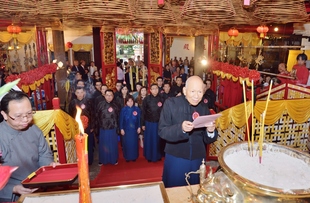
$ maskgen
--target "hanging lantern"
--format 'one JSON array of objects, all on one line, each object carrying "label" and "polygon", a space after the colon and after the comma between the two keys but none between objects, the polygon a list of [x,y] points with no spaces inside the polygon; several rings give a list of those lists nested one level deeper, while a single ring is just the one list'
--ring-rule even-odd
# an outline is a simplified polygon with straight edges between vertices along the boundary
[{"label": "hanging lantern", "polygon": [[165,5],[165,4],[164,0],[158,0],[158,6],[159,8],[163,8]]},{"label": "hanging lantern", "polygon": [[269,28],[267,26],[263,25],[258,27],[257,28],[257,32],[260,33],[260,38],[264,38],[266,35],[266,34],[269,30]]},{"label": "hanging lantern", "polygon": [[19,26],[15,25],[11,24],[13,25],[9,25],[7,28],[7,31],[12,34],[19,34],[21,32],[21,28]]},{"label": "hanging lantern", "polygon": [[244,0],[243,6],[245,7],[248,6],[249,8],[250,4],[250,0]]},{"label": "hanging lantern", "polygon": [[228,34],[231,38],[232,40],[236,39],[234,38],[237,37],[239,33],[240,32],[236,29],[235,28],[231,28],[228,32]]},{"label": "hanging lantern", "polygon": [[72,48],[73,46],[72,42],[67,42],[66,45],[68,48]]}]

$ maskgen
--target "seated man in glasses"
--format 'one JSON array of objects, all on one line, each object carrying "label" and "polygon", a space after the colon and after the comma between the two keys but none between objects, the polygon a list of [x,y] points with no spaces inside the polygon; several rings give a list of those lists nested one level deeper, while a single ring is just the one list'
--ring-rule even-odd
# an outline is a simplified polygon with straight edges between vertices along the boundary
[{"label": "seated man in glasses", "polygon": [[21,181],[25,179],[30,174],[42,166],[51,165],[55,167],[56,163],[54,163],[52,153],[48,144],[45,139],[41,130],[36,125],[32,124],[33,114],[34,113],[28,96],[22,92],[18,91],[11,91],[2,98],[1,103],[1,113],[5,120],[0,123],[0,155],[2,153],[3,165],[15,166],[19,167],[11,176],[7,184],[0,192],[0,202],[7,202],[12,200],[10,199],[16,195],[31,193],[37,189],[24,188],[21,184]]}]

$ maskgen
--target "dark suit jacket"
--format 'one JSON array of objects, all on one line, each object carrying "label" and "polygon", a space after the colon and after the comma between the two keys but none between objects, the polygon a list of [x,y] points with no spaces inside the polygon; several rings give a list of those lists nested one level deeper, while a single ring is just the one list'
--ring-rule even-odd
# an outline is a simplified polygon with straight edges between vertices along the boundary
[{"label": "dark suit jacket", "polygon": [[81,66],[72,66],[71,71],[74,72],[79,72],[82,76],[82,78],[85,82],[87,80],[87,76],[83,67]]}]

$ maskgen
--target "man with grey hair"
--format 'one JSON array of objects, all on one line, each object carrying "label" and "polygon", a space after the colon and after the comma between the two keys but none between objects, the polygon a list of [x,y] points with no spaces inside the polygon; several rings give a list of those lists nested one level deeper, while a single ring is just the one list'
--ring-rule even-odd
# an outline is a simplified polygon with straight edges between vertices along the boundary
[{"label": "man with grey hair", "polygon": [[[194,128],[193,122],[197,117],[210,114],[207,102],[202,101],[204,92],[203,89],[203,80],[198,76],[193,76],[187,79],[184,89],[183,87],[183,95],[171,98],[165,101],[160,117],[158,131],[159,129],[159,136],[166,141],[165,153],[166,153],[163,172],[163,181],[166,187],[182,186],[187,185],[184,174],[189,172],[198,170],[203,159],[206,159],[206,144],[214,142],[217,138],[217,133],[214,122],[208,123],[202,128]],[[197,174],[192,176],[188,181],[192,184],[199,184],[199,175]]]}]

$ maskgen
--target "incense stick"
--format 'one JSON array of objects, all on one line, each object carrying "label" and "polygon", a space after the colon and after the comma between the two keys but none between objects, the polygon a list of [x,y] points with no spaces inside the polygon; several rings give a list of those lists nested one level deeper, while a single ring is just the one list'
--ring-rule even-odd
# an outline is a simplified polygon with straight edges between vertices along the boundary
[{"label": "incense stick", "polygon": [[260,116],[261,125],[260,128],[260,134],[258,143],[259,145],[259,163],[261,163],[262,159],[262,151],[263,139],[264,135],[263,137],[264,131],[264,124],[265,112],[263,112]]},{"label": "incense stick", "polygon": [[252,148],[251,146],[252,151],[252,155],[253,157],[254,141],[254,132],[255,128],[254,123],[254,82],[255,81],[251,80],[251,110],[252,114],[251,119],[252,125],[251,134]]},{"label": "incense stick", "polygon": [[262,148],[264,136],[264,129],[265,121],[268,105],[270,100],[270,96],[272,87],[272,82],[273,84],[272,79],[270,84],[267,98],[265,108],[262,114],[261,119],[261,133],[259,141],[259,160],[260,164],[262,160]]},{"label": "incense stick", "polygon": [[245,81],[243,81],[243,90],[244,104],[245,112],[246,126],[246,130],[248,142],[248,150],[250,154],[251,152],[251,147],[250,138],[248,124],[248,116],[247,109],[246,96],[246,92]]}]

